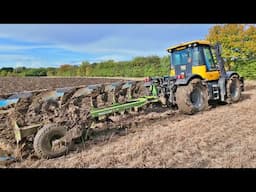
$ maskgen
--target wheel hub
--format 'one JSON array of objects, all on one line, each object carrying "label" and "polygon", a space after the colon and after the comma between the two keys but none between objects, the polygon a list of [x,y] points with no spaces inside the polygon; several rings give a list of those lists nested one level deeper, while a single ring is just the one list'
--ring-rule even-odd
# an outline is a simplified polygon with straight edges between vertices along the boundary
[{"label": "wheel hub", "polygon": [[200,103],[202,103],[201,100],[202,100],[201,91],[197,88],[195,88],[192,92],[190,96],[191,102],[195,107],[200,108],[202,104]]}]

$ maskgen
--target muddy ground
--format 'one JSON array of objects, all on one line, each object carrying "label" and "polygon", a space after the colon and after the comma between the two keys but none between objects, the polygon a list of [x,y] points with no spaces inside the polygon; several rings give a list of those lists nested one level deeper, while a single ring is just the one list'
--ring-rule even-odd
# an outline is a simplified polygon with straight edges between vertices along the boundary
[{"label": "muddy ground", "polygon": [[0,77],[0,95],[17,92],[22,91],[29,91],[41,89],[52,89],[62,87],[66,87],[84,85],[89,85],[97,83],[101,83],[114,82],[118,81],[117,79],[101,78],[78,78],[80,77],[74,78],[48,78],[44,77],[40,78],[30,77],[23,78],[9,77]]},{"label": "muddy ground", "polygon": [[164,167],[173,168],[182,167],[189,168],[216,168],[229,167],[233,168],[250,167],[256,167],[256,81],[246,81],[246,89],[242,96],[242,100],[238,103],[230,105],[221,105],[195,115],[190,116],[167,110],[158,111],[134,116],[120,120],[121,126],[115,125],[106,130],[97,130],[98,134],[92,135],[91,140],[76,145],[71,153],[65,156],[59,158],[47,160],[38,159],[33,156],[21,162],[13,163],[8,167],[18,167],[35,168],[39,167],[54,168],[85,168],[89,167],[98,168],[124,168],[122,167],[141,168],[145,167],[160,168]]}]

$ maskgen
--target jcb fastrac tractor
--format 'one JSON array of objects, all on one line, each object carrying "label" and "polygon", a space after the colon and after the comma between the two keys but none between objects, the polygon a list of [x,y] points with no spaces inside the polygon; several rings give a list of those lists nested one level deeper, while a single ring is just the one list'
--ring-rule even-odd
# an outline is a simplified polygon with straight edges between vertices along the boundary
[{"label": "jcb fastrac tractor", "polygon": [[243,78],[236,72],[230,71],[226,71],[224,67],[224,61],[221,55],[221,46],[218,44],[211,46],[209,42],[204,40],[197,40],[171,47],[166,50],[170,53],[170,75],[162,77],[149,77],[142,81],[122,81],[110,84],[101,84],[86,86],[82,86],[67,88],[61,88],[54,90],[39,90],[31,92],[26,92],[0,96],[0,101],[5,102],[5,106],[0,107],[0,118],[1,122],[4,127],[0,127],[0,145],[4,146],[1,142],[7,145],[15,143],[19,146],[27,146],[21,144],[33,143],[33,149],[39,157],[50,158],[56,157],[67,153],[73,141],[82,136],[97,123],[101,121],[107,121],[111,116],[120,114],[135,113],[140,109],[144,109],[157,103],[164,107],[168,107],[172,110],[178,109],[181,113],[192,114],[202,111],[207,108],[210,103],[231,103],[239,101],[241,93],[244,89],[244,85]]},{"label": "jcb fastrac tractor", "polygon": [[162,102],[170,106],[177,105],[179,111],[188,114],[192,114],[204,110],[211,101],[231,103],[239,101],[241,93],[244,89],[244,85],[243,78],[237,72],[231,71],[226,71],[224,67],[224,61],[221,55],[221,47],[219,43],[214,46],[211,46],[209,41],[202,40],[198,40],[185,43],[168,48],[167,50],[170,54],[171,62],[170,76],[159,78],[151,78],[158,91],[157,95]]}]

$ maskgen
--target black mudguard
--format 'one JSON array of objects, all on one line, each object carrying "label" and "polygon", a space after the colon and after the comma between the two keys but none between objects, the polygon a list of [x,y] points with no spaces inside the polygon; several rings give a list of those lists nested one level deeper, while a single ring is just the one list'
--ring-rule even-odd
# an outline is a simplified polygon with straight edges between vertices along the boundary
[{"label": "black mudguard", "polygon": [[225,76],[226,80],[230,78],[231,76],[236,75],[238,76],[241,83],[241,87],[243,92],[244,90],[244,77],[241,77],[237,72],[233,71],[227,71],[226,74],[226,78]]},{"label": "black mudguard", "polygon": [[197,74],[189,76],[188,76],[184,79],[177,79],[175,83],[175,85],[187,85],[191,79],[198,78],[202,80],[204,79],[199,75],[195,75]]}]

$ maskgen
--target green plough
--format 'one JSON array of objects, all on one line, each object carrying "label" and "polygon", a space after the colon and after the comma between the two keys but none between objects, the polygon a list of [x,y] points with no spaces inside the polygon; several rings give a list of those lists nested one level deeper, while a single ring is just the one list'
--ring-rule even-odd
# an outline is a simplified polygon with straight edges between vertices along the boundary
[{"label": "green plough", "polygon": [[129,113],[137,113],[141,108],[145,108],[150,104],[158,102],[157,89],[154,85],[146,86],[144,81],[129,81],[127,82],[120,82],[109,84],[101,84],[86,86],[82,86],[67,88],[52,90],[41,90],[14,95],[10,95],[6,96],[4,101],[9,104],[4,107],[0,107],[0,111],[5,112],[6,116],[5,123],[8,126],[1,129],[8,132],[7,137],[8,142],[14,144],[15,142],[19,146],[23,146],[32,141],[34,150],[39,157],[48,158],[52,158],[60,156],[66,153],[74,140],[82,136],[84,132],[95,127],[93,126],[98,123],[109,119],[109,117]]}]

